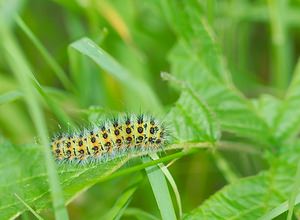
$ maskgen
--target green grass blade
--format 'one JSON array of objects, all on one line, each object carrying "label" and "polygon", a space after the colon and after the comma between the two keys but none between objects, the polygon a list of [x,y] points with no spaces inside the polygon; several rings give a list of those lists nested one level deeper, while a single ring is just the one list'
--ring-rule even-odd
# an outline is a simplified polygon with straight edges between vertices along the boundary
[{"label": "green grass blade", "polygon": [[152,161],[152,160],[146,163],[141,164],[136,166],[125,169],[112,174],[112,175],[106,177],[105,180],[112,179],[120,176],[127,175],[134,172],[139,171],[151,166],[156,165],[159,163],[170,161],[174,159],[180,158],[186,155],[195,153],[198,152],[194,149],[192,149],[186,152],[183,151],[166,156],[161,158],[157,160]]},{"label": "green grass blade", "polygon": [[291,220],[292,218],[293,213],[294,209],[295,201],[296,203],[296,198],[298,194],[300,186],[300,161],[298,164],[297,171],[296,175],[294,179],[294,184],[291,195],[288,202],[289,209],[288,214],[287,220]]},{"label": "green grass blade", "polygon": [[[112,58],[109,54],[88,38],[83,38],[77,41],[76,41],[70,45],[70,48],[74,49],[93,60],[99,67],[106,71],[126,88],[131,95],[127,95],[132,99],[133,93],[134,95],[135,104],[138,98],[139,102],[148,109],[145,110],[160,111],[161,109],[161,105],[156,95],[150,87],[144,81],[133,76],[124,68]],[[136,109],[140,109],[140,105],[139,107]]]},{"label": "green grass blade", "polygon": [[70,126],[74,128],[76,126],[73,122],[71,118],[63,111],[62,110],[54,100],[46,93],[42,87],[34,77],[34,82],[33,82],[36,88],[39,93],[43,98],[47,104],[48,106],[57,117],[59,120],[59,122],[63,124],[65,128],[68,128]]},{"label": "green grass blade", "polygon": [[134,178],[136,178],[133,184],[130,185],[122,194],[116,202],[111,210],[104,216],[100,219],[110,220],[111,219],[120,219],[120,218],[123,214],[126,208],[129,204],[133,195],[137,189],[142,179],[140,175],[136,177]]},{"label": "green grass blade", "polygon": [[273,81],[274,85],[279,89],[285,89],[288,84],[290,74],[289,59],[290,59],[289,52],[287,37],[286,23],[285,18],[285,14],[287,13],[286,9],[289,1],[283,0],[268,0],[269,11],[270,17],[270,21],[272,38],[273,56],[274,57],[273,64],[273,68],[274,76]]},{"label": "green grass blade", "polygon": [[[146,172],[151,186],[157,203],[159,209],[163,220],[177,219],[176,216],[171,197],[169,191],[167,183],[164,175],[162,171],[156,166],[152,166],[154,167],[150,167],[146,168]],[[143,160],[144,163],[151,161],[152,160],[148,157],[144,157]]]},{"label": "green grass blade", "polygon": [[66,73],[64,71],[60,66],[50,54],[47,50],[33,33],[25,23],[19,16],[17,16],[16,21],[16,22],[21,29],[28,37],[40,52],[48,64],[52,69],[53,71],[60,80],[66,89],[72,91],[72,87],[73,89],[74,87],[71,82],[68,78]]},{"label": "green grass blade", "polygon": [[9,92],[8,92],[4,94],[0,95],[0,105],[6,104],[7,103],[12,102],[22,97],[23,96],[22,93],[21,93],[18,91],[11,91]]},{"label": "green grass blade", "polygon": [[213,151],[213,157],[215,158],[216,164],[216,165],[223,175],[224,176],[228,183],[232,183],[239,179],[238,175],[234,172],[228,162],[223,157],[219,152],[215,151],[214,153]]},{"label": "green grass blade", "polygon": [[64,201],[62,191],[60,187],[58,177],[53,159],[51,155],[48,140],[47,129],[44,117],[41,109],[37,100],[35,92],[31,81],[32,75],[30,68],[25,59],[13,35],[7,26],[1,22],[0,31],[1,42],[6,42],[1,45],[5,52],[5,57],[21,87],[24,94],[25,100],[30,114],[32,119],[35,126],[43,147],[44,158],[47,169],[49,185],[50,185],[53,202],[53,206],[55,214],[56,219],[68,219],[68,215],[66,210],[64,206]]},{"label": "green grass blade", "polygon": [[[161,163],[159,164],[158,165],[164,174],[172,188],[177,202],[178,209],[179,215],[179,219],[182,219],[182,206],[181,201],[180,194],[175,181],[172,176],[168,169],[164,164]],[[158,160],[159,158],[157,154],[151,154],[150,157],[154,160]]]},{"label": "green grass blade", "polygon": [[21,198],[16,194],[15,195],[20,202],[24,204],[25,207],[26,205],[26,207],[37,219],[42,220],[44,219],[31,207]]},{"label": "green grass blade", "polygon": [[[289,210],[289,201],[285,201],[264,215],[258,220],[268,220],[273,219],[280,215],[288,210]],[[300,203],[300,194],[298,194],[295,198],[295,200],[293,204],[294,206]]]},{"label": "green grass blade", "polygon": [[134,216],[136,219],[141,220],[159,220],[159,218],[157,218],[157,217],[150,214],[140,209],[136,208],[127,208],[124,213],[124,216]]}]

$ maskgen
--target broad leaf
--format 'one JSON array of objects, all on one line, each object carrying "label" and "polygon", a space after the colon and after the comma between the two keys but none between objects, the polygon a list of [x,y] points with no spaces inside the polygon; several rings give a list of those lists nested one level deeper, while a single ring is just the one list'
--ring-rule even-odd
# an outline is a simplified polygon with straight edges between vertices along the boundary
[{"label": "broad leaf", "polygon": [[280,159],[273,159],[273,164],[269,170],[262,172],[256,176],[245,178],[238,181],[225,187],[205,201],[202,205],[186,215],[184,219],[208,219],[212,220],[217,219],[257,219],[287,200],[292,190],[294,174],[296,174],[297,162],[299,159],[299,149],[297,149],[297,155],[293,154],[296,152],[290,152],[280,157]]},{"label": "broad leaf", "polygon": [[274,129],[275,133],[275,137],[280,141],[283,142],[291,138],[296,136],[299,133],[300,129],[300,62],[299,60],[295,70],[294,77],[288,90],[285,98],[283,102],[279,111],[279,113],[276,119],[276,123]]},{"label": "broad leaf", "polygon": [[[278,115],[280,111],[280,109],[282,105],[282,101],[277,98],[273,96],[264,94],[265,95],[262,95],[258,98],[252,100],[252,103],[255,109],[255,110],[261,118],[263,118],[266,123],[268,127],[265,133],[269,133],[274,134],[276,131],[276,124],[278,121]],[[269,144],[276,148],[280,146],[277,139],[276,139],[273,134],[269,139]]]},{"label": "broad leaf", "polygon": [[[26,208],[15,195],[16,194],[36,211],[51,207],[51,201],[45,166],[41,161],[42,157],[42,148],[36,145],[20,146],[15,146],[1,141],[0,155],[2,155],[2,159],[0,162],[0,176],[0,219],[7,219],[18,215],[23,212]],[[66,201],[70,202],[77,194],[98,182],[110,177],[110,174],[117,170],[131,158],[138,155],[126,155],[107,162],[105,164],[95,163],[88,166],[65,165],[61,165],[58,169],[60,181],[64,193],[64,197]]]},{"label": "broad leaf", "polygon": [[[0,151],[3,158],[0,162],[0,174],[2,178],[0,178],[0,219],[7,219],[20,214],[23,211],[27,208],[14,196],[16,194],[37,211],[42,209],[51,207],[51,201],[45,165],[41,161],[43,157],[42,154],[42,149],[36,145],[28,146],[15,146],[5,143],[1,143]],[[94,184],[113,172],[125,163],[127,159],[122,158],[108,162],[105,164],[100,164],[87,167],[60,167],[59,172],[60,182],[64,192],[64,197],[68,202],[78,193],[84,189]]]},{"label": "broad leaf", "polygon": [[264,119],[267,124],[269,128],[269,129],[273,130],[273,129],[275,125],[276,118],[278,114],[279,108],[281,104],[281,100],[280,100],[273,96],[264,94],[265,95],[261,95],[259,98],[252,100],[253,105],[255,109],[255,110],[261,118],[265,118]]},{"label": "broad leaf", "polygon": [[174,137],[180,141],[204,141],[215,142],[220,138],[219,127],[217,123],[213,114],[202,100],[195,94],[190,90],[185,90],[181,95],[179,99],[169,113],[167,117],[168,121],[172,122],[171,133]]},{"label": "broad leaf", "polygon": [[[19,196],[22,200],[36,211],[40,211],[51,207],[51,201],[45,165],[41,162],[42,158],[42,147],[37,145],[17,146],[12,145],[0,139],[0,153],[2,156],[0,163],[0,174],[2,178],[0,178],[0,219],[7,219],[20,214],[27,209],[15,195]],[[155,165],[158,163],[168,161],[185,155],[185,152],[179,152],[151,162],[129,167],[113,173],[121,167],[130,159],[148,154],[146,152],[140,152],[142,153],[121,155],[115,159],[102,163],[94,163],[89,165],[81,166],[68,164],[58,166],[58,171],[60,182],[65,200],[68,203],[81,192],[89,188],[96,183],[112,178],[141,170],[147,167]]]},{"label": "broad leaf", "polygon": [[[222,130],[236,134],[242,137],[247,137],[260,141],[267,144],[271,136],[268,132],[268,127],[264,120],[259,116],[250,102],[233,86],[227,69],[222,59],[217,46],[213,40],[211,32],[201,16],[201,7],[197,1],[182,2],[178,1],[169,1],[170,7],[165,6],[163,7],[169,18],[171,26],[177,31],[179,41],[170,54],[171,70],[172,74],[175,74],[178,79],[186,81],[191,84],[193,88],[215,113],[220,123]],[[185,27],[183,24],[187,24]]]}]

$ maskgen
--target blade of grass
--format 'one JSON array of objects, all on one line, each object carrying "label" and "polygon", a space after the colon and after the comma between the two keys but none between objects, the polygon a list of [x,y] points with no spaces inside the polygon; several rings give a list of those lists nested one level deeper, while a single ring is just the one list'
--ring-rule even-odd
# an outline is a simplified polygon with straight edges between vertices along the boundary
[{"label": "blade of grass", "polygon": [[133,182],[122,194],[116,202],[111,210],[105,215],[100,219],[104,219],[109,220],[111,219],[115,219],[113,220],[119,219],[122,215],[126,208],[129,204],[133,195],[137,189],[142,180],[141,175],[139,175],[134,178],[136,178]]},{"label": "blade of grass", "polygon": [[26,208],[27,208],[37,219],[42,220],[44,219],[36,212],[35,211],[35,210],[30,207],[25,201],[16,194],[15,193],[16,198],[22,203],[23,203]]},{"label": "blade of grass", "polygon": [[158,160],[154,160],[149,161],[149,162],[134,166],[134,167],[127,168],[114,173],[113,174],[102,179],[102,181],[106,181],[120,176],[127,175],[134,172],[145,169],[146,168],[150,166],[152,166],[162,162],[166,162],[171,160],[175,158],[180,158],[186,155],[195,153],[198,151],[195,149],[191,149],[191,150],[184,152],[186,151],[183,151],[161,158]]},{"label": "blade of grass", "polygon": [[[273,219],[285,212],[289,209],[289,201],[286,201],[282,203],[275,208],[270,211],[260,218],[258,219],[261,220],[268,220]],[[296,205],[300,203],[300,195],[299,193],[296,197],[293,205]]]},{"label": "blade of grass", "polygon": [[64,86],[64,87],[70,91],[72,91],[74,87],[71,82],[68,78],[66,73],[64,71],[60,66],[50,54],[47,50],[33,33],[25,23],[18,15],[16,18],[16,22],[21,29],[27,36],[32,42],[35,46],[40,52],[43,57],[56,75],[60,80]]},{"label": "blade of grass", "polygon": [[48,132],[43,114],[37,99],[35,91],[31,81],[32,77],[32,73],[30,68],[10,29],[6,25],[6,24],[0,21],[0,36],[2,40],[0,45],[3,47],[6,60],[12,70],[22,89],[29,112],[34,124],[39,137],[43,146],[43,150],[44,158],[47,170],[49,184],[51,191],[53,201],[52,201],[56,219],[68,219],[68,215],[64,205],[64,200],[61,188],[59,182],[58,175],[55,168],[55,164],[50,151],[47,135]]},{"label": "blade of grass", "polygon": [[178,159],[186,155],[192,154],[198,152],[199,149],[209,149],[212,147],[210,142],[202,142],[200,143],[185,143],[170,145],[166,150],[186,149],[183,151],[181,151],[161,158],[157,160],[152,160],[146,163],[141,164],[133,167],[127,168],[123,170],[116,172],[102,179],[102,181],[107,181],[108,179],[112,179],[121,176],[144,169],[150,166],[156,165],[163,162],[167,162],[172,160],[174,159]]},{"label": "blade of grass", "polygon": [[287,220],[291,220],[292,218],[296,197],[299,191],[300,185],[300,163],[299,161],[297,168],[297,172],[295,178],[295,180],[292,192],[288,202],[289,209],[288,212]]},{"label": "blade of grass", "polygon": [[76,41],[70,45],[70,48],[74,49],[77,51],[93,60],[98,66],[109,73],[113,77],[117,80],[127,89],[133,93],[139,97],[134,100],[139,99],[147,109],[161,111],[161,105],[156,95],[146,82],[133,76],[124,68],[112,58],[109,54],[88,38],[83,38],[77,41]]},{"label": "blade of grass", "polygon": [[[147,175],[151,186],[159,209],[163,220],[176,219],[177,219],[176,216],[171,197],[169,191],[167,183],[165,177],[163,173],[159,167],[155,166],[151,166],[153,167],[147,167],[146,170]],[[142,159],[144,163],[150,162],[152,160],[148,157],[141,158]]]},{"label": "blade of grass", "polygon": [[8,103],[16,100],[20,98],[21,96],[22,98],[22,93],[21,93],[18,91],[10,91],[4,94],[0,95],[0,105]]},{"label": "blade of grass", "polygon": [[[62,124],[66,127],[70,126],[74,127],[76,126],[68,116],[58,106],[58,104],[54,102],[50,96],[46,93],[33,74],[31,74],[30,77],[33,81],[36,88],[52,111],[57,117]],[[32,40],[33,42],[38,41],[36,43],[38,44],[37,47],[45,51],[41,54],[46,53],[46,57],[47,55],[49,59],[52,59],[51,63],[55,63],[54,65],[59,66],[56,68],[60,68],[60,67],[56,62],[46,50],[41,44],[38,40],[29,29],[19,16],[17,16],[16,20],[18,24],[23,30],[26,34],[31,35],[28,37],[33,38]],[[60,73],[60,74],[68,80],[64,72]],[[70,82],[68,82],[69,86],[72,87]],[[63,71],[61,68],[60,72]]]},{"label": "blade of grass", "polygon": [[68,128],[70,126],[74,128],[76,126],[73,122],[71,118],[63,111],[62,110],[58,105],[44,90],[37,80],[34,77],[34,83],[35,87],[39,93],[43,98],[49,107],[52,111],[57,117],[62,124],[63,124],[65,128]]},{"label": "blade of grass", "polygon": [[[170,184],[173,190],[177,203],[179,215],[179,219],[182,219],[182,206],[181,201],[180,194],[177,187],[176,183],[171,174],[167,168],[163,163],[159,163],[158,165]],[[150,157],[154,160],[158,160],[159,158],[157,154],[150,154]]]},{"label": "blade of grass", "polygon": [[286,23],[285,19],[287,4],[288,1],[284,0],[268,0],[269,11],[270,17],[270,21],[272,38],[273,62],[273,72],[274,77],[273,82],[275,86],[279,89],[285,89],[288,84],[290,73],[289,61],[288,45],[286,29]]},{"label": "blade of grass", "polygon": [[218,168],[221,172],[227,181],[228,183],[232,183],[239,179],[239,178],[235,172],[232,169],[228,163],[219,152],[215,151],[214,151],[212,155],[213,155],[214,159],[215,157],[216,164]]},{"label": "blade of grass", "polygon": [[159,218],[157,218],[157,217],[150,214],[140,209],[136,208],[129,208],[125,210],[124,215],[125,216],[136,216],[134,217],[140,220],[159,220]]}]

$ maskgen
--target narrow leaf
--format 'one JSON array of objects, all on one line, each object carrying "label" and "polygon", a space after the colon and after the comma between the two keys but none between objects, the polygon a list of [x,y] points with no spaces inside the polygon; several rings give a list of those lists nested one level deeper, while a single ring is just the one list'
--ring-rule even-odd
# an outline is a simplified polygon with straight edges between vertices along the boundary
[{"label": "narrow leaf", "polygon": [[22,94],[18,91],[12,91],[8,92],[4,94],[0,95],[0,105],[8,103],[16,100],[20,98],[21,96],[22,98]]},{"label": "narrow leaf", "polygon": [[[176,216],[171,197],[169,191],[168,186],[163,173],[157,166],[153,166],[153,167],[146,168],[146,172],[150,183],[159,209],[163,220],[174,219],[176,219]],[[151,160],[149,157],[144,157],[142,162],[147,162]]]}]

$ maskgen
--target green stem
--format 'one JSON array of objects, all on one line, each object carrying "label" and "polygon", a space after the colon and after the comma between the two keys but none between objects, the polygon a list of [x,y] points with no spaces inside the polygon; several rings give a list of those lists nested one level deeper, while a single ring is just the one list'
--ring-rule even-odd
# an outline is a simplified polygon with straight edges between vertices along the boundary
[{"label": "green stem", "polygon": [[37,98],[32,79],[33,79],[32,73],[30,68],[13,34],[6,24],[0,21],[0,36],[2,44],[1,45],[3,48],[3,53],[7,61],[15,75],[23,92],[25,101],[29,112],[39,137],[43,146],[44,160],[47,170],[49,185],[51,190],[52,200],[54,210],[56,219],[60,219],[64,220],[68,219],[68,214],[65,208],[64,204],[64,200],[62,190],[60,186],[57,172],[55,168],[55,164],[51,155],[48,140],[48,133],[44,117],[40,106]]},{"label": "green stem", "polygon": [[35,46],[40,52],[41,54],[52,69],[53,71],[60,80],[66,89],[73,90],[73,86],[74,87],[68,78],[66,74],[62,68],[60,66],[53,58],[49,53],[47,50],[37,38],[25,23],[19,16],[17,16],[16,21],[16,22],[21,29],[27,36],[32,42]]},{"label": "green stem", "polygon": [[272,65],[273,74],[272,82],[274,86],[278,89],[282,90],[286,88],[289,80],[290,70],[288,59],[289,57],[287,42],[287,30],[285,18],[287,6],[287,0],[268,0],[270,20],[272,40],[272,52],[273,60]]}]

